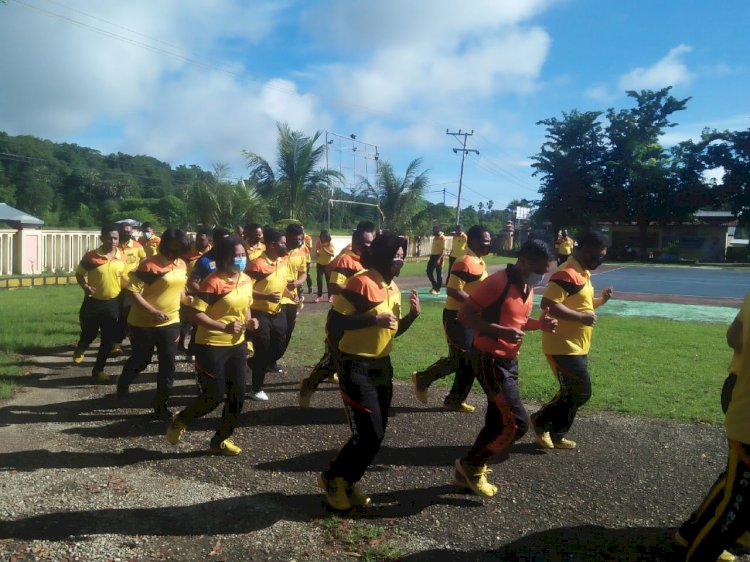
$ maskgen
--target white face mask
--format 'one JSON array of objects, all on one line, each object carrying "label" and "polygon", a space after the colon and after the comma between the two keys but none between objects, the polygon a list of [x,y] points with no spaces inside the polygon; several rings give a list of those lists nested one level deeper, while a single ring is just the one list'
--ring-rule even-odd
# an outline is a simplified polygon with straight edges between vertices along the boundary
[{"label": "white face mask", "polygon": [[526,278],[526,284],[532,287],[539,285],[542,281],[544,276],[543,274],[534,273],[530,273]]}]

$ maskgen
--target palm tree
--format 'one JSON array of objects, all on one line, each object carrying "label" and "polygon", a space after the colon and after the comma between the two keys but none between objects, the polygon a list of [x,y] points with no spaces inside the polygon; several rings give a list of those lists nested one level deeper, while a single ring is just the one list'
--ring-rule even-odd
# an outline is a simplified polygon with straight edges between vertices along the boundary
[{"label": "palm tree", "polygon": [[277,148],[276,173],[268,161],[255,153],[243,150],[251,172],[250,178],[257,184],[259,193],[264,196],[272,198],[276,196],[278,203],[284,208],[288,209],[288,219],[299,219],[306,202],[310,201],[315,191],[329,186],[332,178],[337,178],[341,176],[338,172],[317,168],[319,163],[325,154],[326,147],[323,145],[315,146],[322,133],[318,131],[311,137],[305,136],[301,131],[292,131],[287,123],[277,123],[278,135]]},{"label": "palm tree", "polygon": [[412,218],[416,211],[416,206],[424,193],[429,181],[427,170],[419,173],[418,169],[422,164],[422,158],[417,158],[410,162],[403,177],[397,177],[390,163],[381,161],[375,187],[365,180],[365,189],[374,194],[377,198],[384,217],[385,226],[392,230],[403,233],[412,232]]}]

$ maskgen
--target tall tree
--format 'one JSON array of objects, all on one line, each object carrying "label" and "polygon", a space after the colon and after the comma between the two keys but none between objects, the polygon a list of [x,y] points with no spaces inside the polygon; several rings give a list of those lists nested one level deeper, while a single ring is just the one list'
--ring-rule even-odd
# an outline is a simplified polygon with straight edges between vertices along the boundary
[{"label": "tall tree", "polygon": [[709,168],[718,168],[723,172],[723,176],[717,188],[717,194],[721,203],[731,209],[746,224],[750,223],[750,129],[743,131],[704,131],[704,141],[706,145],[706,160]]},{"label": "tall tree", "polygon": [[285,123],[277,123],[278,136],[276,162],[276,172],[268,161],[255,153],[243,150],[251,172],[251,178],[258,186],[261,194],[275,195],[291,219],[299,219],[306,202],[312,199],[313,192],[329,186],[332,179],[341,175],[337,172],[319,168],[318,165],[325,155],[325,145],[316,145],[322,133],[318,130],[311,138],[298,131],[294,131]]},{"label": "tall tree", "polygon": [[537,124],[546,126],[545,141],[539,153],[532,157],[534,171],[533,176],[541,176],[540,199],[537,216],[541,219],[551,221],[554,232],[564,227],[575,227],[588,228],[593,221],[601,200],[600,185],[602,176],[604,152],[604,140],[600,118],[602,112],[581,112],[574,110],[569,113],[563,112],[562,119],[552,118],[541,120]]},{"label": "tall tree", "polygon": [[677,125],[669,119],[673,113],[684,110],[690,98],[679,100],[669,94],[671,86],[657,91],[645,90],[638,92],[628,90],[627,95],[635,100],[636,107],[619,110],[610,109],[606,112],[609,123],[606,130],[609,142],[603,183],[609,204],[608,214],[613,220],[637,222],[639,234],[639,244],[642,254],[646,251],[649,223],[661,220],[670,213],[670,202],[675,194],[670,170],[675,168],[674,158],[680,156],[679,152],[670,153],[659,143],[659,139],[666,129]]},{"label": "tall tree", "polygon": [[389,162],[381,161],[375,185],[371,185],[368,180],[364,180],[364,189],[375,196],[383,213],[385,226],[394,231],[404,233],[409,233],[413,231],[412,218],[416,210],[416,205],[424,193],[428,183],[428,171],[418,171],[422,164],[422,158],[417,158],[410,162],[403,177],[397,176]]}]

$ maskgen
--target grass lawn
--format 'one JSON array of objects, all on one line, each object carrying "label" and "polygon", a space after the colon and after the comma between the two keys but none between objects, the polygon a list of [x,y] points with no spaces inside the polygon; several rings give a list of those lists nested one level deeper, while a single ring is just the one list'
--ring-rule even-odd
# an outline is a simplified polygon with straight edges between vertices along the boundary
[{"label": "grass lawn", "polygon": [[[597,325],[589,361],[593,382],[593,397],[585,408],[610,410],[657,418],[717,422],[723,420],[718,401],[730,356],[724,337],[726,329],[724,324],[673,321],[660,319],[601,316]],[[0,326],[0,397],[7,397],[12,390],[13,379],[21,373],[17,358],[18,354],[32,355],[55,346],[74,346],[79,333],[78,312],[83,292],[76,286],[25,289],[0,292],[0,309],[4,311],[4,320]],[[442,303],[424,303],[422,315],[407,333],[395,342],[393,358],[397,379],[410,380],[411,371],[426,367],[447,351],[441,324]],[[522,350],[520,372],[522,394],[527,401],[542,402],[552,397],[557,385],[541,352],[540,333],[531,331],[526,338]],[[296,331],[285,360],[287,364],[311,366],[318,360],[323,350],[323,328],[325,314],[309,314],[312,306],[298,319]]]},{"label": "grass lawn", "polygon": [[[414,276],[423,276],[427,285],[429,283],[426,276],[426,268],[428,256],[416,258],[409,258],[405,263],[400,274],[401,277]],[[493,255],[489,255],[484,258],[487,266],[515,263],[517,258]],[[443,278],[447,278],[448,268],[448,259],[446,256],[443,268]]]}]

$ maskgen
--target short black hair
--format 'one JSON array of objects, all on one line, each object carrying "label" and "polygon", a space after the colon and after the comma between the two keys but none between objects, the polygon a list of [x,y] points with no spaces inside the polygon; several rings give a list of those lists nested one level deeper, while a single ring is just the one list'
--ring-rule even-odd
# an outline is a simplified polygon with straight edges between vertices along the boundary
[{"label": "short black hair", "polygon": [[263,235],[264,241],[266,245],[274,243],[278,243],[284,234],[281,230],[271,227],[267,227],[263,229]]},{"label": "short black hair", "polygon": [[210,237],[211,239],[212,235],[212,231],[211,227],[205,226],[198,226],[196,230],[196,235],[205,235]]},{"label": "short black hair", "polygon": [[263,228],[261,224],[257,223],[248,223],[245,227],[246,232],[247,231],[252,231]]},{"label": "short black hair", "polygon": [[483,239],[485,233],[490,232],[485,226],[481,225],[474,225],[466,232],[467,238],[467,242],[475,241],[479,241]]},{"label": "short black hair", "polygon": [[145,230],[147,228],[152,228],[153,230],[153,224],[150,222],[143,222],[141,225],[141,230]]},{"label": "short black hair", "polygon": [[368,269],[374,269],[382,274],[389,270],[399,248],[403,249],[405,256],[407,249],[407,240],[390,231],[385,231],[376,237],[369,248],[363,254],[361,258],[361,262],[364,267]]},{"label": "short black hair", "polygon": [[607,244],[606,240],[603,235],[599,232],[595,231],[589,231],[582,235],[578,240],[578,248],[597,249],[606,248]]},{"label": "short black hair", "polygon": [[304,235],[304,230],[301,224],[295,223],[289,223],[286,227],[286,233],[290,235]]},{"label": "short black hair", "polygon": [[212,230],[212,240],[217,241],[222,238],[224,238],[230,235],[230,231],[228,229],[221,227],[214,227]]},{"label": "short black hair", "polygon": [[530,260],[544,259],[551,262],[554,258],[550,252],[549,248],[546,243],[542,240],[534,238],[531,238],[524,243],[520,249],[518,255],[520,257],[524,257]]},{"label": "short black hair", "polygon": [[244,245],[240,237],[236,235],[231,235],[229,236],[220,238],[216,243],[214,247],[214,251],[213,255],[217,265],[217,269],[224,271],[230,270],[233,266],[235,253],[235,247],[238,245]]},{"label": "short black hair", "polygon": [[177,255],[181,255],[187,252],[190,247],[190,242],[186,232],[181,229],[175,228],[167,228],[161,236],[158,248],[159,253],[164,254],[168,244],[174,240],[179,240],[181,247],[177,252]]},{"label": "short black hair", "polygon": [[118,237],[121,231],[120,225],[112,223],[102,226],[100,233],[102,238],[114,231],[118,232]]},{"label": "short black hair", "polygon": [[319,237],[321,240],[326,239],[331,240],[331,236],[329,231],[324,229],[325,230],[321,230]]},{"label": "short black hair", "polygon": [[363,235],[366,233],[375,233],[376,228],[374,224],[370,221],[362,221],[358,223],[358,224],[352,235],[352,242],[363,242]]}]

